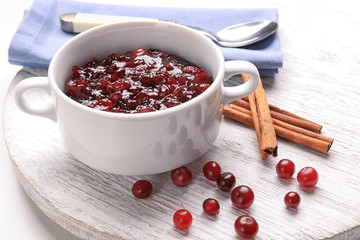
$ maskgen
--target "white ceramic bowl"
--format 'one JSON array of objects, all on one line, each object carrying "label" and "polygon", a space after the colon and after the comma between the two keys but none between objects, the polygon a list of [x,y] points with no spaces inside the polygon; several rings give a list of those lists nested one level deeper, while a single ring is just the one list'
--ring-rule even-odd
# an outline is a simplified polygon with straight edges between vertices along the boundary
[{"label": "white ceramic bowl", "polygon": [[[17,85],[15,92],[15,99],[18,106],[24,111],[31,114],[48,118],[58,123],[65,143],[73,156],[90,167],[107,172],[127,175],[154,174],[170,170],[189,163],[198,158],[207,151],[217,137],[222,117],[222,109],[223,105],[241,97],[247,96],[256,89],[259,82],[259,75],[255,66],[249,62],[241,61],[234,61],[224,62],[222,54],[218,47],[206,37],[191,29],[177,24],[156,21],[115,23],[97,27],[79,34],[64,45],[55,55],[51,61],[47,77],[41,77],[25,79]],[[112,52],[122,53],[139,48],[153,48],[170,52],[187,60],[206,70],[214,78],[214,82],[207,90],[197,97],[183,104],[162,111],[134,114],[123,114],[106,112],[86,107],[74,101],[65,95],[64,90],[66,81],[71,77],[71,69],[73,65],[81,65],[88,61],[95,55],[99,60]],[[29,99],[25,99],[23,92],[33,88],[41,89],[48,92],[52,97],[52,102],[48,105],[34,106]],[[224,87],[224,79],[240,73],[251,75],[251,80],[236,87]]]}]

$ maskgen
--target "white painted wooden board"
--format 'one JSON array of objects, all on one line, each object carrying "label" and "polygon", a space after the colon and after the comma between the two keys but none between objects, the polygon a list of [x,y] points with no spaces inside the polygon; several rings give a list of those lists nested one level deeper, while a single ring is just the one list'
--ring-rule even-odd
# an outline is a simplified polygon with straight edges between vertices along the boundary
[{"label": "white painted wooden board", "polygon": [[[360,62],[359,31],[344,26],[359,26],[360,18],[356,8],[345,2],[319,1],[302,1],[298,3],[290,3],[278,0],[273,6],[279,9],[279,31],[284,57],[284,66],[275,78],[263,78],[264,86],[270,103],[324,125],[323,134],[336,139],[330,151],[327,155],[279,138],[279,157],[261,161],[258,152],[256,136],[254,129],[224,118],[219,136],[210,151],[189,166],[194,175],[194,182],[187,188],[177,188],[169,181],[169,173],[141,177],[112,175],[90,169],[69,156],[64,148],[56,124],[46,119],[31,116],[21,112],[13,103],[13,86],[23,78],[37,74],[45,76],[46,72],[25,68],[14,80],[8,94],[3,113],[3,126],[5,139],[13,163],[23,187],[36,204],[57,223],[82,239],[236,239],[233,223],[238,216],[246,212],[257,219],[260,229],[256,239],[360,239],[360,80]],[[246,184],[255,191],[255,201],[249,210],[240,211],[233,208],[227,194],[217,190],[214,183],[205,180],[201,173],[202,164],[210,160],[218,161],[224,170],[233,172],[237,178],[237,184]],[[307,192],[300,188],[295,178],[289,181],[278,180],[275,171],[275,164],[282,158],[291,158],[299,171],[303,166],[313,166],[318,170],[320,178],[317,187]],[[188,208],[195,218],[188,232],[177,231],[172,224],[172,215],[178,208]],[[139,178],[144,178],[153,182],[154,192],[150,198],[142,200],[133,199],[130,186]],[[206,216],[202,211],[202,201],[208,197],[216,197],[221,205],[221,213],[215,218]],[[298,191],[303,199],[297,212],[286,210],[282,199],[288,191]],[[40,101],[43,97],[38,91],[31,96]]]},{"label": "white painted wooden board", "polygon": [[[56,124],[49,120],[25,114],[16,107],[13,100],[13,86],[22,79],[34,75],[46,75],[45,71],[24,68],[15,78],[8,94],[4,112],[4,133],[10,155],[24,189],[38,206],[56,222],[71,232],[84,239],[229,239],[237,238],[232,224],[239,215],[246,213],[256,218],[260,226],[256,239],[360,239],[360,178],[358,150],[359,137],[358,132],[359,127],[354,125],[357,105],[350,105],[342,111],[333,112],[330,108],[319,111],[309,109],[310,114],[318,115],[316,120],[324,125],[324,133],[336,139],[328,156],[279,138],[279,157],[262,161],[258,153],[256,136],[253,129],[228,119],[224,120],[219,136],[213,147],[202,157],[188,166],[192,171],[194,176],[192,184],[185,188],[176,187],[171,182],[167,173],[150,176],[123,176],[108,174],[91,169],[74,159],[66,152]],[[210,160],[218,161],[224,170],[233,172],[237,179],[237,185],[245,184],[251,187],[255,193],[255,203],[247,210],[237,210],[231,206],[229,194],[218,190],[213,182],[208,181],[201,175],[201,169],[204,163]],[[290,158],[295,162],[297,169],[309,165],[314,167],[318,170],[320,177],[319,183],[314,189],[306,190],[300,188],[295,178],[288,181],[280,180],[275,173],[275,164],[282,158]],[[186,232],[176,230],[172,222],[172,214],[181,207],[191,211],[194,218],[191,228]],[[149,179],[153,184],[154,191],[150,198],[141,200],[135,199],[131,193],[131,185],[139,178]],[[221,205],[221,213],[216,217],[210,217],[202,212],[202,201],[209,197],[217,198]],[[303,201],[297,211],[287,210],[283,202],[283,197],[289,191],[298,191]],[[354,89],[341,99],[346,102],[351,98],[356,102],[360,99],[358,89]],[[40,92],[32,92],[29,97],[42,102],[46,97]],[[315,104],[321,104],[322,99],[314,95]]]}]

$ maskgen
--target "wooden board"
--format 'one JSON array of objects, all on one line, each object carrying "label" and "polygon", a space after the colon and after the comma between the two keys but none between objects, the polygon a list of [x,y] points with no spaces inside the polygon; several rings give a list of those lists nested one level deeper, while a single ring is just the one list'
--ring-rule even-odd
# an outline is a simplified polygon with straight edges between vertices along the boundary
[{"label": "wooden board", "polygon": [[[324,125],[323,134],[336,139],[328,156],[283,139],[279,139],[279,156],[262,161],[259,156],[255,131],[251,128],[228,119],[224,119],[218,138],[211,149],[199,159],[188,166],[192,171],[194,179],[191,185],[185,188],[176,187],[170,182],[169,173],[147,176],[122,176],[96,171],[80,163],[66,152],[56,124],[50,120],[28,115],[20,111],[15,105],[13,98],[13,91],[16,83],[30,76],[46,75],[46,71],[37,69],[24,68],[15,78],[8,93],[3,114],[4,122],[4,134],[10,155],[22,186],[34,202],[51,218],[66,229],[83,239],[229,239],[237,238],[233,226],[236,218],[243,214],[249,214],[257,219],[260,228],[256,239],[360,239],[360,199],[359,128],[358,124],[360,95],[359,88],[352,88],[349,81],[345,89],[336,88],[336,83],[324,85],[324,81],[297,82],[293,81],[273,82],[271,77],[263,80],[271,103],[280,103],[286,99],[287,109]],[[206,180],[201,173],[202,165],[209,160],[215,160],[221,165],[223,170],[233,172],[237,179],[237,185],[244,184],[250,186],[255,194],[254,204],[247,210],[238,210],[232,207],[228,193],[219,191],[214,183]],[[295,177],[288,181],[280,180],[275,173],[275,165],[282,158],[292,159],[295,163],[297,170],[305,166],[313,166],[318,170],[320,179],[318,185],[314,189],[306,190],[300,188]],[[173,213],[180,208],[187,208],[192,214],[194,219],[190,231],[179,231],[173,226],[172,219]],[[141,200],[135,199],[131,193],[132,184],[139,178],[151,180],[155,189],[150,198]],[[217,198],[220,203],[221,209],[219,216],[211,217],[203,213],[202,202],[209,197]],[[287,210],[283,202],[283,197],[289,191],[296,191],[301,195],[302,201],[297,211]],[[43,93],[34,91],[28,95],[37,103],[46,99]]]}]

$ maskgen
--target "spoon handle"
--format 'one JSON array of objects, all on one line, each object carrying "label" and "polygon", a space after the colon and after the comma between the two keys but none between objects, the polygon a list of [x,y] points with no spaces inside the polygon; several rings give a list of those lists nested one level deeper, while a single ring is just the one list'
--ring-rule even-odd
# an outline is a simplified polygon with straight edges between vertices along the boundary
[{"label": "spoon handle", "polygon": [[[143,20],[152,21],[163,21],[176,23],[176,20],[158,19],[151,18],[133,17],[122,16],[104,15],[97,14],[79,13],[65,13],[60,16],[61,27],[63,31],[71,33],[79,33],[89,29],[93,27],[108,23],[123,21]],[[204,29],[198,27],[190,26],[186,26],[196,30],[200,32],[211,39],[215,41],[217,40],[213,33]]]},{"label": "spoon handle", "polygon": [[202,28],[191,26],[186,25],[186,26],[195,30],[201,33],[212,40],[216,42],[220,41],[219,40],[214,33]]},{"label": "spoon handle", "polygon": [[123,21],[144,20],[152,21],[156,20],[159,21],[163,21],[176,23],[176,20],[158,19],[149,18],[133,17],[122,16],[102,15],[98,14],[78,13],[65,13],[60,16],[60,21],[62,30],[66,32],[73,33],[79,33],[89,29],[96,26],[102,25],[108,23]]}]

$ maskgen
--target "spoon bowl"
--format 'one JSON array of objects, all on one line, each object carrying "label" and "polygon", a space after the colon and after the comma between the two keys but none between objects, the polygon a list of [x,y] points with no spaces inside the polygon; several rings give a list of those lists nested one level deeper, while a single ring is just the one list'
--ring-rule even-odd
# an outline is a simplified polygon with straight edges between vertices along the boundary
[{"label": "spoon bowl", "polygon": [[278,27],[278,23],[268,20],[259,21],[249,22],[233,25],[225,28],[216,33],[211,32],[207,30],[197,27],[190,27],[202,33],[211,39],[216,43],[221,46],[228,47],[242,47],[250,45],[258,42],[272,35],[277,31]]}]

